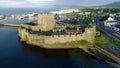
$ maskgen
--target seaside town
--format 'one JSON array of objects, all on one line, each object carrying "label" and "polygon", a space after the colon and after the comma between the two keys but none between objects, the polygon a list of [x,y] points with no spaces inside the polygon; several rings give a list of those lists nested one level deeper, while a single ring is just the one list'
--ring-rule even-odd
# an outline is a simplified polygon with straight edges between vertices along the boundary
[{"label": "seaside town", "polygon": [[7,16],[3,15],[0,15],[0,20],[13,19],[21,20],[22,19],[27,18],[36,17],[37,13],[34,13],[34,12],[30,14],[15,14]]},{"label": "seaside town", "polygon": [[[69,9],[65,10],[55,11],[44,13],[36,13],[21,15],[13,15],[5,17],[6,16],[0,16],[1,19],[14,18],[20,19],[32,17],[36,17],[37,19],[37,21],[33,22],[15,25],[13,24],[0,24],[2,26],[8,26],[13,27],[13,26],[18,28],[18,35],[20,39],[21,42],[24,42],[28,44],[38,46],[43,48],[52,49],[63,49],[76,48],[80,48],[84,50],[86,52],[101,59],[114,66],[119,66],[120,62],[120,53],[119,55],[120,49],[120,13],[120,9],[116,8],[114,8],[115,10],[112,10],[113,8],[86,8],[82,9]],[[117,63],[114,63],[115,62]]]},{"label": "seaside town", "polygon": [[[14,7],[11,3],[12,9],[8,9],[7,3],[5,10],[4,8],[0,8],[0,33],[1,31],[0,39],[0,56],[1,54],[0,63],[0,68],[120,68],[120,7],[120,2],[115,2],[118,0],[112,1],[108,0],[109,4],[105,3],[106,1],[99,1],[97,2],[93,0],[89,3],[89,2],[90,1],[86,2],[79,3],[79,0],[77,0],[74,2],[70,0],[69,4],[67,4],[67,1],[61,0],[62,1],[54,0],[49,0],[41,1],[35,0],[35,2],[32,0],[23,0],[19,1],[15,0],[9,1],[11,0],[5,0],[6,3],[7,2],[13,2],[18,6]],[[47,7],[42,8],[45,3]],[[5,2],[1,1],[0,4],[3,3]],[[51,3],[55,1],[55,4]],[[84,4],[81,3],[85,3],[85,6],[81,6],[84,5]],[[44,11],[48,9],[50,9],[48,11]],[[26,5],[27,1],[29,4]],[[9,10],[11,10],[10,13],[9,14]],[[20,5],[17,3],[20,2]],[[19,9],[17,8],[15,7],[19,7]],[[51,6],[49,5],[54,4]],[[96,3],[91,3],[94,2]],[[100,2],[101,4],[98,3]],[[42,7],[37,7],[40,6]]]}]

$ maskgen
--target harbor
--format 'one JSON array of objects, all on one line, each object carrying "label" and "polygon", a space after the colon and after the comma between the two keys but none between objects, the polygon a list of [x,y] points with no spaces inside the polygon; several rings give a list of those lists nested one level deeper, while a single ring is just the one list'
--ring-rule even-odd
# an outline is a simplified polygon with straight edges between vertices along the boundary
[{"label": "harbor", "polygon": [[30,14],[21,14],[23,15],[19,14],[21,15],[17,14],[10,15],[8,16],[0,15],[0,20],[13,19],[22,20],[20,19],[28,18],[37,17],[37,13],[34,13],[34,12]]}]

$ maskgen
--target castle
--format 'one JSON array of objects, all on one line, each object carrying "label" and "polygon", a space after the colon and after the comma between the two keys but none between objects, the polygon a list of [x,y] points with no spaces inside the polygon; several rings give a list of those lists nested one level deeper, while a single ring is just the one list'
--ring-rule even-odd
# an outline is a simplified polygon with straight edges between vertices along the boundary
[{"label": "castle", "polygon": [[[64,43],[76,41],[83,40],[85,40],[91,43],[94,43],[94,41],[96,34],[96,26],[94,25],[89,26],[91,27],[86,27],[84,31],[81,31],[81,29],[78,25],[76,26],[71,26],[75,28],[74,29],[72,28],[68,29],[66,28],[70,26],[64,25],[64,26],[59,24],[59,25],[55,23],[54,14],[48,13],[41,13],[43,14],[38,14],[38,18],[37,25],[33,26],[30,26],[31,30],[26,29],[24,28],[20,28],[19,31],[19,36],[21,39],[19,40],[23,41],[27,42],[26,43],[35,45],[39,46],[48,47],[45,45],[49,45],[59,43]],[[50,35],[46,35],[43,33],[50,30],[51,30],[54,32]]]}]

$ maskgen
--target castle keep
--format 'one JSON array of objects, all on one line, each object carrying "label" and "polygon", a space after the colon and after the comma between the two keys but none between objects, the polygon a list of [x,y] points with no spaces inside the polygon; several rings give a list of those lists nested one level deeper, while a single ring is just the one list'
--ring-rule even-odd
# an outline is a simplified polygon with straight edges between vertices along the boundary
[{"label": "castle keep", "polygon": [[38,14],[38,20],[37,24],[39,25],[41,30],[44,31],[46,31],[54,29],[55,19],[55,18],[54,14],[48,13],[43,14],[45,13],[40,13],[42,14]]},{"label": "castle keep", "polygon": [[39,15],[38,13],[38,18],[37,25],[31,28],[36,31],[41,30],[42,31],[46,31],[54,29],[55,22],[55,18],[54,14],[48,13],[40,13]]}]

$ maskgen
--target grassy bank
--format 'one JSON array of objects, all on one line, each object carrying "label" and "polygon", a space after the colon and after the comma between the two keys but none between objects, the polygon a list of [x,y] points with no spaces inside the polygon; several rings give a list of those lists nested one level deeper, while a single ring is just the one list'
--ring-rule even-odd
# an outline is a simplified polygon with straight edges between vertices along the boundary
[{"label": "grassy bank", "polygon": [[120,41],[118,41],[114,39],[110,40],[110,43],[117,46],[120,46]]},{"label": "grassy bank", "polygon": [[55,45],[55,47],[68,48],[79,48],[77,47],[84,48],[88,48],[92,47],[93,44],[88,42],[89,41],[84,40],[81,40],[77,41],[70,42],[62,43],[57,43],[49,45],[54,47]]},{"label": "grassy bank", "polygon": [[102,48],[98,47],[100,46],[95,46],[96,49],[103,54],[112,59],[118,63],[120,63],[120,58],[117,57],[111,53]]},{"label": "grassy bank", "polygon": [[95,43],[97,44],[101,44],[104,43],[102,44],[107,43],[107,41],[108,41],[106,37],[102,36],[98,37],[95,38]]},{"label": "grassy bank", "polygon": [[90,43],[88,41],[84,40],[81,40],[73,42],[75,45],[88,45]]}]

